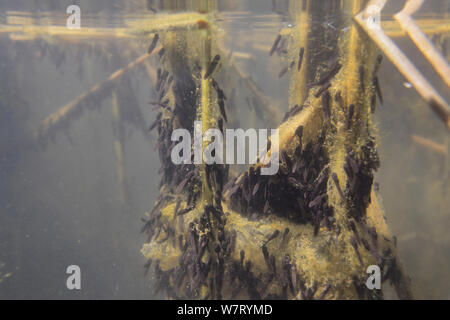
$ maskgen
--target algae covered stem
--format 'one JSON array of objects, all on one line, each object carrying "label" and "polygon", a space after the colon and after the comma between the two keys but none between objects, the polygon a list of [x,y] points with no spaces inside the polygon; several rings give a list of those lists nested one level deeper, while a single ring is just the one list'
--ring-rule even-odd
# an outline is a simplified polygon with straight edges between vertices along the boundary
[{"label": "algae covered stem", "polygon": [[[336,21],[340,28],[327,28],[327,24],[317,24],[314,30],[324,29],[320,39],[310,38],[308,33],[308,43],[299,45],[297,35],[292,44],[282,48],[290,55],[305,61],[289,69],[292,89],[302,78],[309,83],[304,89],[304,97],[294,90],[290,90],[290,101],[297,102],[288,112],[279,128],[280,171],[273,176],[262,176],[260,162],[227,183],[222,195],[222,187],[226,181],[225,169],[217,165],[201,164],[201,203],[187,203],[182,215],[185,232],[172,224],[174,203],[170,201],[159,209],[158,221],[165,229],[179,231],[187,244],[172,248],[164,235],[145,245],[142,251],[146,257],[156,259],[161,263],[157,269],[161,283],[168,287],[167,292],[170,297],[219,298],[294,298],[301,299],[324,298],[382,298],[383,292],[370,292],[362,287],[365,265],[395,260],[394,268],[397,275],[403,275],[376,199],[372,192],[373,174],[379,165],[371,119],[370,104],[376,88],[369,86],[377,62],[376,48],[363,38],[351,20],[343,18]],[[202,124],[202,133],[220,123],[223,128],[216,97],[223,97],[214,78],[220,67],[221,57],[213,52],[213,32],[205,28],[199,31],[200,59],[199,64],[197,118]],[[300,8],[307,15],[313,14],[315,19],[327,19],[319,13],[325,9],[316,2],[305,1]],[[359,1],[344,1],[343,7],[327,3],[326,8],[337,15],[343,8],[357,12],[363,3]],[[410,297],[404,276],[391,279],[403,298]],[[336,45],[321,51],[317,48],[324,40]],[[274,43],[274,52],[287,42],[277,38]],[[305,67],[311,62],[322,67],[315,69]],[[166,256],[161,255],[161,240],[165,244]],[[351,33],[339,34],[347,26],[351,28]],[[338,40],[349,44],[344,47],[337,46]],[[341,271],[330,275],[329,270],[337,268]],[[210,141],[202,141],[203,151]],[[175,210],[184,205],[177,202]],[[188,185],[183,181],[179,190]],[[181,261],[175,258],[181,254]]]}]

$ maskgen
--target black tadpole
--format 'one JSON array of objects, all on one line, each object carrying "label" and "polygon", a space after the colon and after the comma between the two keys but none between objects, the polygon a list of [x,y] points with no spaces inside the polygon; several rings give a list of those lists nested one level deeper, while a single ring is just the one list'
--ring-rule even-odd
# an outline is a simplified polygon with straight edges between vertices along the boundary
[{"label": "black tadpole", "polygon": [[286,67],[285,67],[279,72],[278,77],[279,78],[283,77],[287,72],[289,68],[287,65]]},{"label": "black tadpole", "polygon": [[384,101],[381,89],[378,78],[376,75],[373,80],[373,83],[378,97],[380,101],[380,104],[383,105],[384,103]]},{"label": "black tadpole", "polygon": [[159,39],[159,35],[157,34],[156,33],[148,49],[148,54],[151,54],[155,48]]},{"label": "black tadpole", "polygon": [[316,98],[320,97],[325,91],[331,87],[331,83],[327,82],[329,83],[326,83],[321,87],[320,88],[315,95]]},{"label": "black tadpole", "polygon": [[188,213],[194,209],[195,207],[195,205],[192,205],[184,209],[177,212],[177,216],[181,216]]},{"label": "black tadpole", "polygon": [[330,95],[328,89],[322,96],[322,108],[324,116],[325,121],[328,122],[330,118]]},{"label": "black tadpole", "polygon": [[227,121],[227,115],[225,109],[224,101],[221,99],[220,98],[218,102],[221,115],[225,121],[226,123]]},{"label": "black tadpole", "polygon": [[275,51],[276,50],[281,39],[281,35],[278,35],[275,40],[273,45],[269,53],[270,56],[272,56]]},{"label": "black tadpole", "polygon": [[354,113],[354,104],[350,104],[348,110],[347,122],[346,125],[348,131],[351,128],[353,115]]},{"label": "black tadpole", "polygon": [[297,68],[298,71],[300,71],[302,64],[304,53],[304,47],[300,48],[299,54],[299,58]]},{"label": "black tadpole", "polygon": [[214,71],[216,67],[220,60],[220,55],[216,55],[212,61],[211,62],[204,76],[204,78],[205,80],[209,78]]},{"label": "black tadpole", "polygon": [[359,68],[359,73],[360,83],[362,91],[365,91],[364,76],[364,68],[365,67],[361,66]]},{"label": "black tadpole", "polygon": [[269,242],[276,238],[280,233],[280,231],[279,230],[275,230],[271,236],[266,240],[263,246],[266,246],[268,242]]},{"label": "black tadpole", "polygon": [[340,186],[338,178],[336,173],[333,172],[332,175],[333,182],[334,182],[339,194],[343,201],[344,200],[345,200],[344,194]]},{"label": "black tadpole", "polygon": [[303,133],[303,127],[301,124],[295,131],[295,135],[298,136],[299,140],[301,140]]}]

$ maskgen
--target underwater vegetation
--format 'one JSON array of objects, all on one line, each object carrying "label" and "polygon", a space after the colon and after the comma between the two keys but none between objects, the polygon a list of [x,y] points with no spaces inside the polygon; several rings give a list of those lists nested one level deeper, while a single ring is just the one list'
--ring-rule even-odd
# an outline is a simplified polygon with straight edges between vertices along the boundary
[{"label": "underwater vegetation", "polygon": [[[320,2],[300,1],[291,3],[294,14],[292,29],[280,31],[269,52],[270,57],[276,52],[287,63],[278,76],[290,75],[289,109],[280,125],[280,171],[274,176],[260,175],[262,163],[252,166],[244,173],[233,175],[225,165],[181,166],[173,168],[169,156],[174,145],[170,138],[171,132],[178,127],[193,128],[194,115],[208,128],[217,123],[221,129],[227,120],[223,105],[225,96],[213,73],[220,60],[226,69],[227,62],[219,59],[227,55],[215,41],[214,27],[206,17],[198,20],[198,45],[191,46],[189,35],[181,37],[170,32],[153,36],[162,41],[168,63],[158,73],[159,84],[164,84],[169,74],[174,86],[157,85],[163,100],[167,90],[173,94],[162,105],[156,121],[149,129],[157,129],[159,137],[157,144],[163,166],[160,198],[145,220],[143,231],[149,237],[141,252],[148,258],[147,270],[153,265],[158,290],[163,290],[169,298],[224,299],[349,299],[383,299],[383,290],[368,290],[365,284],[367,265],[379,265],[382,271],[382,282],[390,282],[400,299],[412,299],[409,281],[396,254],[396,241],[387,228],[373,188],[374,173],[380,165],[377,149],[376,130],[372,118],[378,100],[383,104],[383,97],[377,75],[382,59],[375,46],[349,18],[335,19],[333,29],[319,23],[309,26],[308,19],[328,21],[323,14],[337,15],[343,7],[356,14],[364,9],[361,1],[342,1]],[[422,95],[448,127],[449,123],[449,107],[432,88],[425,86]],[[179,86],[179,81],[190,86],[187,90]],[[328,43],[324,51],[319,43]],[[347,30],[343,34],[333,30]],[[418,79],[408,74],[413,82]]]},{"label": "underwater vegetation", "polygon": [[[372,191],[373,175],[379,164],[370,118],[373,111],[376,92],[381,96],[376,80],[377,69],[381,60],[370,43],[354,28],[348,35],[320,33],[332,44],[329,50],[315,54],[316,43],[325,40],[312,36],[300,45],[295,35],[305,33],[306,25],[290,30],[290,34],[277,36],[269,53],[285,54],[289,67],[280,71],[279,78],[289,71],[291,79],[290,102],[291,107],[280,126],[280,140],[281,170],[274,176],[260,176],[261,162],[234,178],[226,165],[204,165],[199,168],[191,165],[173,167],[170,157],[172,147],[171,132],[179,126],[193,129],[194,115],[207,127],[226,123],[223,92],[213,75],[220,58],[226,56],[213,40],[214,29],[205,16],[197,22],[199,45],[189,46],[189,35],[180,37],[169,32],[158,37],[162,41],[168,63],[158,73],[158,88],[163,100],[167,90],[172,93],[164,103],[151,129],[157,128],[159,138],[157,143],[162,163],[161,195],[153,210],[149,213],[142,231],[149,235],[142,251],[148,259],[146,269],[153,265],[158,288],[172,298],[231,298],[270,299],[382,298],[382,291],[369,291],[365,286],[365,266],[375,264],[382,265],[383,279],[391,281],[401,298],[411,298],[407,282],[395,254],[395,245],[386,228]],[[326,6],[328,12],[339,9],[337,1],[329,5],[306,3],[298,11],[300,16],[320,12]],[[325,62],[323,67],[313,71],[308,66],[321,65],[316,61]],[[343,49],[337,45],[338,37],[348,45]],[[174,84],[164,85],[169,73]],[[309,84],[298,91],[298,81]]]}]

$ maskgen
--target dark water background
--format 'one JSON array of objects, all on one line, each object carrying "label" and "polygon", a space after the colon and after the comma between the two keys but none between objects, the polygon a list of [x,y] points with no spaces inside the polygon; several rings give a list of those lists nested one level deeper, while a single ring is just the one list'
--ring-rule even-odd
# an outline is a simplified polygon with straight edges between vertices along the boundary
[{"label": "dark water background", "polygon": [[[139,251],[144,240],[139,233],[143,213],[150,209],[158,194],[158,177],[159,159],[153,148],[155,133],[145,134],[128,125],[125,143],[126,205],[122,204],[119,196],[110,97],[105,97],[97,111],[87,111],[72,123],[65,134],[59,135],[43,149],[34,149],[30,142],[32,133],[46,117],[137,57],[132,54],[123,56],[127,46],[118,44],[105,53],[109,58],[87,54],[81,58],[76,55],[77,49],[70,49],[58,67],[57,54],[39,60],[31,45],[21,41],[13,41],[2,35],[0,39],[0,274],[12,273],[0,285],[0,299],[33,298],[61,298],[66,299],[89,298],[154,299],[150,278],[143,278],[144,259]],[[376,177],[390,227],[397,236],[400,255],[412,280],[418,298],[449,298],[450,294],[450,209],[450,183],[443,173],[450,164],[449,157],[434,153],[411,143],[411,134],[419,134],[442,144],[449,144],[449,134],[413,90],[404,86],[405,81],[389,62],[384,61],[380,75],[380,82],[385,94],[385,105],[377,110],[382,167]],[[146,8],[145,1],[98,0],[94,1],[0,0],[0,23],[8,9],[36,13],[47,11],[63,14],[69,4],[80,4],[84,13],[101,15],[103,24],[120,21],[121,13],[142,13]],[[265,45],[270,46],[285,18],[280,17],[272,21],[273,28],[258,29],[258,23],[274,10],[272,1],[219,1],[219,9],[234,10],[237,21],[227,21],[233,36],[264,33]],[[276,60],[249,50],[255,57],[243,65],[267,95],[281,105],[287,105],[287,77],[279,80],[269,72],[280,68]],[[157,113],[151,111],[147,104],[155,90],[141,67],[129,74],[127,86],[132,88],[129,103],[140,107],[146,124],[150,124]],[[449,102],[448,88],[438,82],[435,73],[407,38],[397,41]],[[66,267],[72,264],[80,265],[82,273],[82,291],[66,290]],[[449,14],[450,0],[433,0],[423,10],[439,18]],[[385,12],[396,12],[401,7],[402,1],[391,1]],[[276,9],[282,12],[286,7],[286,1],[276,1]],[[241,42],[233,49],[246,51],[247,45]],[[146,51],[146,44],[142,42],[142,54]],[[158,7],[158,2],[154,0],[153,7]]]}]

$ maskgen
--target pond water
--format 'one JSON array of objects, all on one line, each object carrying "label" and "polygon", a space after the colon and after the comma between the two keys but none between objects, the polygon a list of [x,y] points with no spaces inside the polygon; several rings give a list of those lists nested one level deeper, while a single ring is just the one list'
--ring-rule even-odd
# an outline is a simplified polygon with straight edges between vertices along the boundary
[{"label": "pond water", "polygon": [[[161,160],[155,147],[158,132],[147,130],[158,115],[158,106],[148,104],[158,99],[156,71],[164,59],[155,54],[142,60],[154,36],[143,32],[146,23],[154,24],[159,15],[176,15],[196,10],[195,1],[125,1],[1,0],[0,5],[0,299],[144,299],[163,298],[163,292],[155,293],[152,275],[144,277],[145,257],[140,253],[146,238],[140,231],[145,213],[151,211],[160,193],[159,187]],[[396,238],[399,257],[411,282],[415,298],[450,299],[450,184],[449,131],[392,63],[385,57],[378,74],[384,100],[372,116],[381,166],[375,174],[375,187],[389,227]],[[216,46],[224,49],[220,70],[231,70],[221,75],[219,83],[227,96],[228,128],[276,128],[289,108],[291,76],[282,74],[287,62],[280,51],[270,56],[269,52],[280,30],[296,28],[291,6],[297,1],[208,1],[214,13]],[[429,0],[414,18],[425,22],[434,44],[448,62],[450,58],[450,0]],[[449,89],[410,39],[404,36],[395,36],[394,40],[446,101],[450,101]],[[330,14],[325,4],[320,21],[311,16],[309,25],[344,33],[349,25],[341,22],[353,16],[348,10]],[[82,290],[68,290],[66,268],[71,265],[79,265],[82,276]],[[81,8],[81,29],[67,29],[67,7],[74,4]],[[401,10],[404,2],[390,0],[382,13],[382,22],[392,21],[392,15]],[[331,39],[316,45],[327,49],[337,44]],[[265,101],[276,109],[257,107]],[[235,166],[232,171],[244,171],[244,166]],[[338,7],[341,1],[330,1]],[[167,19],[169,25],[177,22]]]}]

